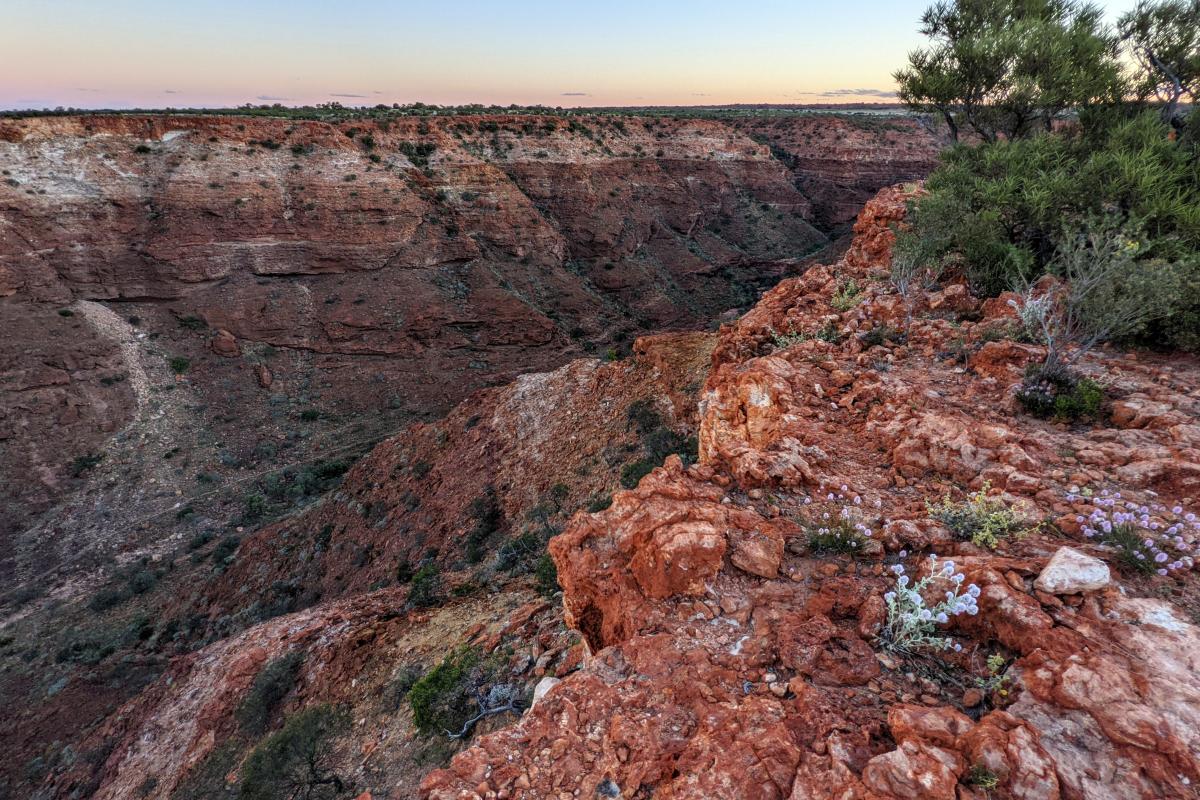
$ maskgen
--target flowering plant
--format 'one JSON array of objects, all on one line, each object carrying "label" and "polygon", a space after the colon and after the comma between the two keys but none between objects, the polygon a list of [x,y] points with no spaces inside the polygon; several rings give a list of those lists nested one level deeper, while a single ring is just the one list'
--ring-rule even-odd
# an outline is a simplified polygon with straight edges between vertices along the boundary
[{"label": "flowering plant", "polygon": [[[963,589],[964,575],[956,570],[955,562],[948,560],[938,566],[936,555],[931,555],[931,573],[913,585],[902,564],[896,564],[890,568],[897,577],[895,588],[883,595],[887,606],[887,619],[880,636],[887,647],[893,651],[906,652],[924,648],[961,650],[961,646],[945,636],[938,635],[937,626],[947,623],[950,617],[965,613],[973,616],[978,613],[977,599],[980,593],[979,587],[972,583]],[[935,604],[929,605],[925,594],[932,594],[935,589],[941,592],[941,599]]]},{"label": "flowering plant", "polygon": [[803,522],[807,532],[807,543],[814,553],[852,553],[860,551],[866,542],[873,534],[871,527],[864,521],[863,498],[855,493],[848,497],[849,487],[842,485],[839,492],[830,491],[824,496],[818,495],[815,502],[810,496],[804,499],[805,511]]},{"label": "flowering plant", "polygon": [[1196,563],[1197,543],[1200,538],[1200,517],[1178,505],[1169,508],[1160,503],[1142,504],[1123,499],[1120,493],[1103,490],[1097,496],[1091,497],[1071,491],[1066,497],[1069,502],[1083,500],[1091,505],[1090,514],[1076,516],[1085,536],[1112,547],[1123,564],[1136,571],[1148,574],[1155,573],[1165,576],[1173,572],[1193,569]]}]

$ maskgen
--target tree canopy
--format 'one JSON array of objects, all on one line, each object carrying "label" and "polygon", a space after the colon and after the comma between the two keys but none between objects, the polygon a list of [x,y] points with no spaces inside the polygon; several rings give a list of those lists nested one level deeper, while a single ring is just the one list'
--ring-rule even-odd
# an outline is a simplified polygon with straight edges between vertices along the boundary
[{"label": "tree canopy", "polygon": [[1125,87],[1119,60],[1121,40],[1104,25],[1100,8],[1073,0],[944,0],[930,7],[921,18],[921,32],[933,41],[930,47],[910,53],[908,65],[895,73],[900,99],[911,107],[942,114],[956,141],[963,127],[986,142],[1024,137],[1050,128],[1055,118],[1065,110],[1079,106],[1120,101]]},{"label": "tree canopy", "polygon": [[1166,0],[1157,4],[1142,0],[1136,8],[1122,17],[1119,23],[1121,37],[1128,45],[1132,56],[1139,68],[1131,88],[1142,101],[1153,97],[1162,103],[1164,120],[1180,125],[1177,113],[1180,102],[1186,97],[1194,103],[1200,95],[1200,0]]}]

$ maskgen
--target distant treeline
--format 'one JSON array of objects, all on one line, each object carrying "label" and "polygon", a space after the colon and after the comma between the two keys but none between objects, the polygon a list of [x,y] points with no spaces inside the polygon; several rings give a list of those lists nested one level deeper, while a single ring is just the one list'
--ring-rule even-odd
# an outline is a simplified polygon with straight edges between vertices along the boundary
[{"label": "distant treeline", "polygon": [[209,116],[246,116],[335,122],[344,120],[383,119],[399,117],[522,115],[573,117],[602,115],[701,118],[771,117],[816,114],[856,115],[860,114],[910,116],[914,113],[901,105],[880,103],[868,104],[810,104],[806,105],[742,104],[719,106],[657,106],[573,108],[511,105],[505,106],[476,104],[443,106],[420,103],[365,106],[347,106],[335,102],[289,107],[281,104],[246,105],[230,108],[91,109],[63,108],[0,111],[0,118],[16,118],[64,116],[156,115]]}]

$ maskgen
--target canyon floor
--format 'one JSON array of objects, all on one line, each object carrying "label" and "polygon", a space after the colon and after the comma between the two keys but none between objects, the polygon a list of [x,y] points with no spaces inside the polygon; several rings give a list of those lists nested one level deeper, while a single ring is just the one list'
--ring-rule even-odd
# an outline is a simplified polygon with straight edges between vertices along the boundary
[{"label": "canyon floor", "polygon": [[[5,609],[0,637],[3,760],[0,797],[186,798],[252,797],[274,746],[309,722],[322,745],[273,779],[315,797],[408,798],[1191,798],[1200,778],[1200,596],[1192,570],[1200,463],[1200,361],[1191,356],[1096,350],[1081,363],[1111,398],[1103,420],[1070,426],[1020,414],[1011,391],[1042,350],[1020,337],[1005,298],[979,299],[954,281],[918,297],[911,317],[887,280],[893,230],[942,143],[913,120],[800,116],[783,120],[402,118],[386,128],[230,118],[90,117],[0,121],[0,314],[8,336],[0,356]],[[949,650],[889,649],[885,598],[902,567],[916,581],[949,561],[977,591],[977,613],[948,620]],[[1179,521],[1168,574],[1141,569],[1086,532],[1092,513],[1115,497]],[[990,543],[954,535],[932,507],[972,492],[1013,514],[1021,530]],[[828,514],[861,526],[851,550],[820,538]]]}]

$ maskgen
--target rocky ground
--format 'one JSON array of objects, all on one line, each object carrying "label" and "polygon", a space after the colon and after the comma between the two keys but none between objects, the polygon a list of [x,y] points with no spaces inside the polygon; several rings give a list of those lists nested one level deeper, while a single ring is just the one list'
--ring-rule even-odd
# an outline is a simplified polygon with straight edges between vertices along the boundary
[{"label": "rocky ground", "polygon": [[[1110,388],[1111,416],[1107,424],[1069,426],[1032,420],[1015,409],[1011,389],[1039,349],[1003,338],[1012,310],[1001,301],[981,304],[959,285],[925,296],[903,343],[867,339],[872,329],[904,326],[904,310],[885,282],[891,222],[903,215],[905,192],[896,188],[870,203],[859,220],[856,243],[843,261],[782,283],[739,321],[722,329],[701,403],[700,463],[687,469],[673,458],[599,514],[579,516],[550,544],[564,592],[565,621],[582,634],[590,653],[580,669],[550,690],[519,724],[486,737],[422,783],[423,797],[956,798],[1193,798],[1200,773],[1199,611],[1190,556],[1200,533],[1185,517],[1200,488],[1197,360],[1102,351],[1084,367]],[[952,647],[936,651],[887,649],[885,592],[896,591],[898,566],[917,577],[962,574],[978,598],[972,613],[953,616],[944,627]],[[1094,510],[1118,495],[1117,506],[1147,507],[1156,520],[1181,520],[1161,573],[1130,571],[1120,550],[1087,537]],[[1023,532],[987,546],[962,540],[932,518],[928,505],[968,489],[982,490],[1028,522]],[[823,514],[842,510],[868,533],[849,555],[817,551]],[[849,309],[831,304],[851,277],[864,289]]]}]

